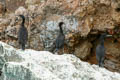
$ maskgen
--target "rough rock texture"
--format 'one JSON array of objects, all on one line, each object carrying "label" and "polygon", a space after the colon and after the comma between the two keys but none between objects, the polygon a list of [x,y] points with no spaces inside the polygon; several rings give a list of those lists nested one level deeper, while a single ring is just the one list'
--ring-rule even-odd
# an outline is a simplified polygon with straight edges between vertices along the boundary
[{"label": "rough rock texture", "polygon": [[[88,38],[90,36],[94,34],[95,38],[97,34],[101,34],[98,32],[103,31],[103,32],[107,31],[108,33],[113,35],[113,38],[117,39],[119,43],[120,31],[120,0],[6,0],[6,4],[4,0],[0,0],[0,2],[2,2],[0,10],[4,10],[6,6],[7,10],[4,15],[0,18],[0,41],[3,41],[17,48],[19,47],[17,40],[17,32],[21,21],[19,17],[16,15],[22,14],[24,15],[26,19],[25,24],[28,30],[29,34],[29,39],[27,44],[26,47],[29,48],[37,50],[50,50],[56,37],[57,36],[59,31],[58,24],[60,21],[64,21],[66,25],[66,26],[62,27],[64,28],[64,33],[66,37],[66,43],[64,48],[64,52],[67,53],[73,53],[79,57],[81,58],[84,54],[78,56],[80,48],[81,49],[83,49],[81,51],[87,54],[84,58],[86,59],[91,56],[87,56],[89,55],[94,55],[93,57],[94,57],[93,61],[96,61],[95,56],[90,49],[95,49],[93,45],[92,47],[85,43],[81,44],[81,41],[86,40],[90,43],[94,41],[96,44],[96,40],[92,37]],[[111,60],[116,60],[117,58],[117,64],[119,64],[120,60],[118,60],[119,56],[118,54],[114,58],[114,54],[119,53],[119,50],[115,50],[118,48],[116,47],[115,46],[113,50],[111,46],[111,50],[107,48],[107,57],[112,56],[112,58],[108,58],[110,62],[107,62],[107,65],[111,64]],[[119,71],[120,67],[112,67],[112,70]],[[115,44],[110,42],[109,45]],[[111,66],[109,66],[110,71],[111,70]],[[112,63],[116,64],[116,61]]]},{"label": "rough rock texture", "polygon": [[[5,1],[7,10],[9,12],[13,12],[18,8],[20,7],[18,6],[25,6],[25,0],[2,0]],[[14,5],[13,6],[13,4],[14,4]]]},{"label": "rough rock texture", "polygon": [[[111,41],[113,40],[108,40],[110,41],[106,41],[105,45],[106,49],[106,55],[107,53],[105,63],[106,63],[106,67],[112,71],[116,71],[120,72],[120,62],[119,64],[120,58],[119,59],[120,55],[120,47],[119,42],[115,42],[115,43]],[[112,44],[109,44],[110,43]]]},{"label": "rough rock texture", "polygon": [[28,50],[23,51],[14,49],[14,48],[4,43],[0,42],[0,63],[2,62],[4,64],[0,64],[2,66],[0,66],[2,69],[2,76],[0,76],[0,80],[119,80],[120,78],[120,74],[115,72],[111,72],[107,70],[104,68],[99,68],[99,67],[95,65],[91,65],[85,62],[83,62],[78,58],[72,55],[67,54],[61,55],[53,55],[52,53],[45,51],[37,51],[28,49]]},{"label": "rough rock texture", "polygon": [[83,60],[86,60],[88,56],[89,56],[91,51],[92,45],[91,43],[87,41],[83,41],[80,45],[81,46],[76,47],[74,55]]},{"label": "rough rock texture", "polygon": [[[13,30],[19,24],[16,24],[17,20],[16,19],[16,15],[23,14],[26,16],[26,26],[28,27],[29,33],[30,38],[33,34],[37,34],[40,35],[40,42],[42,42],[41,45],[36,46],[38,47],[37,50],[42,50],[38,48],[41,47],[42,47],[46,49],[49,49],[50,46],[52,46],[52,44],[55,39],[58,32],[58,24],[60,21],[64,21],[66,25],[64,28],[64,32],[66,36],[70,34],[72,31],[72,35],[76,34],[74,33],[80,33],[77,35],[83,36],[87,36],[92,30],[96,30],[105,31],[107,27],[107,29],[113,29],[116,24],[119,24],[116,22],[119,22],[119,12],[118,12],[115,10],[119,7],[118,4],[120,2],[117,2],[113,0],[106,0],[108,1],[102,0],[103,1],[97,0],[68,0],[70,1],[62,0],[58,0],[60,1],[54,0],[28,0],[24,1],[20,1],[25,4],[24,5],[23,7],[19,7],[18,9],[13,9],[15,12],[15,14],[7,16],[6,15],[7,19],[8,19],[12,20],[10,24],[6,25],[7,28],[8,26],[12,27],[11,30]],[[17,4],[19,2],[12,0],[14,1],[6,2],[7,3],[15,3]],[[15,34],[11,36],[14,37],[17,35],[14,32],[8,33],[11,34]],[[33,40],[33,39],[30,40],[30,43],[37,44],[31,40]],[[33,45],[32,44],[30,48],[32,48],[35,46]],[[18,4],[21,6],[24,4]],[[17,28],[15,31],[17,32]],[[116,15],[113,14],[117,13],[116,14]],[[4,30],[1,31],[4,32]],[[15,43],[14,46],[16,46]],[[44,47],[42,46],[43,44],[44,46]],[[39,37],[38,35],[37,37]],[[24,7],[25,6],[27,7]]]},{"label": "rough rock texture", "polygon": [[[111,71],[115,71],[120,72],[120,62],[119,64],[120,60],[119,58],[120,56],[120,45],[118,41],[116,43],[113,38],[107,38],[106,40],[105,38],[105,43],[104,44],[106,49],[105,54],[106,52],[105,56],[105,60],[104,63],[106,68]],[[91,55],[87,57],[89,58],[86,60],[92,64],[97,64],[95,52],[96,46],[98,43],[99,42],[96,43],[95,41],[93,46],[94,46],[92,49]]]}]

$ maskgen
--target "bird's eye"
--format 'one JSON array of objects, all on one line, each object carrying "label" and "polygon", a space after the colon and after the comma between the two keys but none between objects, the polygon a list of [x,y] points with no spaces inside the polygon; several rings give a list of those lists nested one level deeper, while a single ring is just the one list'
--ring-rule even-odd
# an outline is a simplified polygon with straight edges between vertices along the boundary
[{"label": "bird's eye", "polygon": [[19,20],[18,17],[14,20],[17,21]]},{"label": "bird's eye", "polygon": [[116,12],[120,12],[120,5],[119,3],[116,9],[115,8]]},{"label": "bird's eye", "polygon": [[114,9],[118,12],[120,12],[120,8],[118,8]]}]

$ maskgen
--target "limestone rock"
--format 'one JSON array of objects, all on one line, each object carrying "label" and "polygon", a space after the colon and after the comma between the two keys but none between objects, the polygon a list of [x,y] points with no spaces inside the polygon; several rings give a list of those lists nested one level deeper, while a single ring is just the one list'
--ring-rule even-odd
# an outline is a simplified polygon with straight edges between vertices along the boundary
[{"label": "limestone rock", "polygon": [[24,6],[25,8],[25,1],[27,0],[2,0],[5,1],[6,7],[8,12],[11,12],[9,13],[13,12],[21,6]]},{"label": "limestone rock", "polygon": [[[29,38],[27,46],[27,48],[31,49],[40,50],[49,50],[51,47],[56,37],[59,33],[58,23],[61,21],[64,21],[66,25],[63,28],[65,36],[69,36],[69,34],[73,36],[77,35],[76,36],[78,37],[71,37],[65,38],[68,44],[67,48],[65,49],[68,49],[68,52],[75,53],[74,51],[78,50],[79,52],[79,48],[78,46],[80,42],[80,38],[82,37],[82,39],[86,38],[88,39],[89,35],[90,37],[92,32],[96,35],[101,31],[105,31],[111,29],[109,30],[114,30],[113,28],[117,25],[119,28],[120,24],[120,13],[119,9],[120,5],[120,0],[6,0],[6,2],[7,14],[3,17],[0,18],[0,41],[3,41],[17,48],[19,48],[17,40],[17,31],[19,27],[20,22],[21,22],[17,17],[16,15],[22,14],[25,15],[26,20],[25,22],[25,26],[27,27],[29,34]],[[116,47],[115,46],[116,51],[111,51],[112,49],[110,51],[111,54],[115,54],[117,50],[118,51]],[[118,53],[116,56],[117,57],[119,57]],[[0,0],[1,1],[5,1],[5,0]],[[88,47],[87,49],[84,51],[87,51]]]},{"label": "limestone rock", "polygon": [[25,4],[29,5],[38,4],[42,1],[45,1],[43,0],[26,0],[25,3]]},{"label": "limestone rock", "polygon": [[10,62],[14,61],[12,62],[18,62],[22,61],[23,58],[20,58],[22,57],[17,54],[15,53],[17,53],[15,49],[12,47],[8,45],[1,42],[0,43],[0,69],[1,69],[3,65],[7,62],[12,61]]},{"label": "limestone rock", "polygon": [[20,7],[15,11],[15,15],[26,15],[27,14],[27,10],[23,7],[22,6]]},{"label": "limestone rock", "polygon": [[[71,32],[73,32],[73,34],[77,33],[81,33],[78,35],[83,36],[88,36],[92,29],[103,31],[107,29],[113,29],[115,24],[114,19],[116,22],[119,21],[119,15],[114,15],[115,10],[114,12],[112,5],[116,4],[112,1],[106,0],[99,1],[101,0],[68,0],[70,1],[62,0],[26,0],[21,3],[24,4],[24,2],[27,7],[23,6],[19,6],[16,10],[15,8],[14,18],[11,14],[8,18],[11,18],[12,20],[8,26],[7,27],[11,26],[12,27],[18,27],[18,25],[16,22],[16,15],[22,14],[25,15],[26,19],[26,20],[25,24],[28,29],[29,35],[29,37],[33,35],[31,34],[36,34],[37,37],[41,40],[43,41],[39,41],[45,44],[44,46],[45,50],[47,50],[51,47],[53,42],[58,34],[58,29],[59,31],[58,24],[60,21],[64,21],[66,25],[64,28],[64,32],[66,36],[67,35]],[[7,1],[12,3],[12,2],[17,4],[19,2],[13,1]],[[35,49],[33,45],[32,46],[28,48],[32,48]],[[35,44],[33,41],[29,41],[34,43],[31,44]],[[12,30],[15,31],[17,34],[17,31],[16,30]],[[19,46],[15,45],[13,45],[17,47]],[[110,3],[113,3],[111,6]],[[39,38],[38,34],[39,35],[41,36]],[[12,37],[13,38],[15,35],[12,36]],[[36,47],[40,47],[42,46],[38,46]],[[18,23],[20,22],[19,20]],[[75,41],[78,42],[80,41]],[[112,18],[111,16],[112,14]],[[8,34],[7,32],[6,34]],[[15,38],[16,40],[16,37]]]},{"label": "limestone rock", "polygon": [[9,19],[5,19],[1,18],[0,21],[0,27],[1,25],[0,29],[0,33],[5,31],[5,30],[10,23],[10,20]]},{"label": "limestone rock", "polygon": [[3,15],[5,11],[5,6],[1,1],[0,3],[0,15]]},{"label": "limestone rock", "polygon": [[[0,43],[0,50],[4,51],[2,52],[0,52],[0,56],[4,55],[8,55],[9,56],[5,58],[6,62],[3,62],[4,64],[2,68],[2,74],[0,79],[3,80],[73,80],[77,79],[82,80],[91,80],[89,79],[96,80],[119,80],[120,78],[120,74],[115,72],[111,72],[103,68],[99,68],[99,67],[95,65],[91,65],[85,62],[83,62],[79,59],[76,57],[72,55],[67,54],[61,55],[54,55],[51,53],[46,51],[42,51],[28,50],[23,51],[14,49],[13,47],[9,46],[8,45],[1,42]],[[14,55],[14,54],[20,58],[17,58],[14,56],[14,59],[12,56]],[[8,60],[11,59],[12,58],[12,60]],[[18,60],[20,61],[15,61]],[[0,59],[1,61],[1,57]]]}]

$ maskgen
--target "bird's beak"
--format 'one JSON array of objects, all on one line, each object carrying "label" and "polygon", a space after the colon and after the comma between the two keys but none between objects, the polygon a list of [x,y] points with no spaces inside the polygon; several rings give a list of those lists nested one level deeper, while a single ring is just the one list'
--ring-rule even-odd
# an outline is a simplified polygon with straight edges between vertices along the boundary
[{"label": "bird's beak", "polygon": [[16,16],[15,21],[18,21],[20,19],[17,17]]},{"label": "bird's beak", "polygon": [[106,37],[112,37],[112,35],[106,35]]}]

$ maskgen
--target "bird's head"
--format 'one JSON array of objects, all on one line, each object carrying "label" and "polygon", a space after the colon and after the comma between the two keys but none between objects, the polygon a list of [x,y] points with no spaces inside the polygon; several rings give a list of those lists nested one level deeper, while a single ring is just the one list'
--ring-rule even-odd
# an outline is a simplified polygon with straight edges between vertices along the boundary
[{"label": "bird's head", "polygon": [[59,25],[59,27],[63,27],[62,26],[64,23],[65,22],[60,22]]},{"label": "bird's head", "polygon": [[19,15],[19,17],[21,17],[24,21],[25,19],[24,15]]}]

